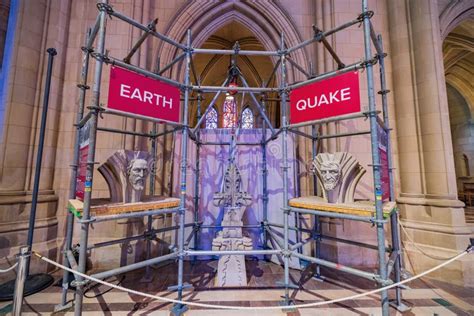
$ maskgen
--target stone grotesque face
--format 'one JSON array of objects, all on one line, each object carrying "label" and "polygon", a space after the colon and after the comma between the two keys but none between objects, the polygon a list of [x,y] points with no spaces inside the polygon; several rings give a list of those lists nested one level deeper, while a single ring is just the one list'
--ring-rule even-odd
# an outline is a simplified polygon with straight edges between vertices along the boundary
[{"label": "stone grotesque face", "polygon": [[129,162],[127,173],[129,182],[134,190],[139,191],[143,191],[145,186],[145,180],[149,172],[147,160],[143,159],[134,159]]},{"label": "stone grotesque face", "polygon": [[337,162],[326,161],[321,164],[320,169],[321,178],[323,183],[324,189],[328,191],[334,190],[337,185],[338,185],[340,178],[341,173],[340,166]]}]

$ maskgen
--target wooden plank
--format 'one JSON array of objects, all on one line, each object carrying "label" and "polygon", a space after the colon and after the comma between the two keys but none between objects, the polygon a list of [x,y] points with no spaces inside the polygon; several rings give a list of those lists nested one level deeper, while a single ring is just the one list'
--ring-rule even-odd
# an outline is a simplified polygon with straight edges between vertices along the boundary
[{"label": "wooden plank", "polygon": [[[294,207],[317,210],[329,212],[348,214],[359,216],[367,216],[372,217],[375,213],[375,206],[373,202],[365,201],[360,201],[350,204],[340,204],[328,203],[322,200],[322,198],[315,196],[309,196],[305,197],[295,198],[289,201],[290,206]],[[383,204],[383,213],[385,219],[394,211],[396,211],[396,202],[387,202]]]},{"label": "wooden plank", "polygon": [[[174,208],[179,206],[180,200],[176,198],[164,197],[153,197],[147,201],[132,203],[106,203],[106,200],[101,199],[96,200],[92,200],[91,212],[91,216],[101,216],[118,214],[151,210]],[[83,205],[82,201],[75,199],[68,200],[68,210],[77,217],[82,217]]]}]

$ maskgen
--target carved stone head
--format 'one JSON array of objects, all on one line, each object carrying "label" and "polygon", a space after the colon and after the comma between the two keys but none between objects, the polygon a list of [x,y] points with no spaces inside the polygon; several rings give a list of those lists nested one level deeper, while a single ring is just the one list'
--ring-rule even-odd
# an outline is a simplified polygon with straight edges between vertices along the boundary
[{"label": "carved stone head", "polygon": [[134,158],[129,163],[127,167],[127,178],[130,185],[132,186],[133,190],[139,191],[143,191],[145,187],[145,180],[149,172],[149,164],[146,159]]},{"label": "carved stone head", "polygon": [[350,203],[354,202],[354,195],[356,187],[362,177],[365,173],[365,169],[360,164],[351,154],[344,152],[338,152],[334,153],[319,153],[312,162],[312,171],[316,173],[320,185],[323,189],[323,198],[330,203]]},{"label": "carved stone head", "polygon": [[[323,161],[320,166],[320,172],[323,185],[325,190],[329,191],[334,190],[340,181],[341,171],[341,167],[339,163],[333,159],[329,160]],[[332,158],[335,156],[331,154]]]},{"label": "carved stone head", "polygon": [[137,202],[141,201],[146,185],[146,178],[152,170],[154,161],[148,152],[141,151],[119,150],[108,158],[106,162],[99,167],[99,170],[104,177],[109,187],[110,192],[111,202],[122,202],[126,203],[133,202]]}]

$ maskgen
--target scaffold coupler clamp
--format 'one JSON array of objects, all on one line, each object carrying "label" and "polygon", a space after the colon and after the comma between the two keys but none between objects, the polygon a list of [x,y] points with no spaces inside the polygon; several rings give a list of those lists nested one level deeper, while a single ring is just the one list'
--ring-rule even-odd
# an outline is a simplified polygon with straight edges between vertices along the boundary
[{"label": "scaffold coupler clamp", "polygon": [[368,11],[362,12],[357,18],[358,21],[360,22],[358,27],[360,27],[363,22],[365,18],[371,19],[373,17],[374,13],[375,12],[370,10]]},{"label": "scaffold coupler clamp", "polygon": [[371,218],[370,221],[372,225],[372,226],[379,225],[377,224],[383,225],[387,223],[387,220],[385,219],[379,220],[375,218]]},{"label": "scaffold coupler clamp", "polygon": [[384,279],[382,278],[378,275],[374,277],[374,280],[383,287],[391,285],[394,283],[391,279]]},{"label": "scaffold coupler clamp", "polygon": [[286,213],[286,215],[290,214],[290,209],[291,211],[290,207],[282,207],[282,209],[285,215]]},{"label": "scaffold coupler clamp", "polygon": [[97,2],[97,9],[102,12],[102,11],[105,12],[111,17],[111,15],[114,11],[112,6],[106,3],[99,2],[98,4]]}]

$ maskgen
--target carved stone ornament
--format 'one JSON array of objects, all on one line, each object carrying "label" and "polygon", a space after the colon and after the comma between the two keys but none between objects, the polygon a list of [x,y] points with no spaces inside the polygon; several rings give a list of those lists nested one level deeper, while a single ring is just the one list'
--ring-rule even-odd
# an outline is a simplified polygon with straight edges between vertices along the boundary
[{"label": "carved stone ornament", "polygon": [[145,189],[146,179],[153,167],[154,162],[151,156],[148,152],[140,151],[118,150],[101,165],[98,169],[105,179],[109,188],[111,201],[112,203],[123,202],[123,203],[138,202],[142,200],[143,193]]},{"label": "carved stone ornament", "polygon": [[366,171],[360,164],[351,154],[343,152],[338,152],[333,154],[329,153],[319,153],[312,162],[312,171],[316,173],[320,185],[323,189],[323,198],[330,203],[353,203],[356,186]]},{"label": "carved stone ornament", "polygon": [[[224,228],[218,234],[212,243],[212,249],[218,251],[244,250],[248,250],[252,249],[253,245],[251,238],[242,235],[242,229],[243,224],[242,217],[246,206],[252,203],[250,195],[242,190],[242,184],[240,172],[234,163],[230,162],[225,172],[221,192],[216,192],[214,196],[214,206],[224,207],[224,216],[221,224]],[[243,286],[247,285],[247,281],[245,263],[245,256],[241,255],[225,255],[220,257],[218,264],[218,270],[216,282],[218,286]]]}]

